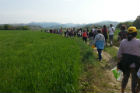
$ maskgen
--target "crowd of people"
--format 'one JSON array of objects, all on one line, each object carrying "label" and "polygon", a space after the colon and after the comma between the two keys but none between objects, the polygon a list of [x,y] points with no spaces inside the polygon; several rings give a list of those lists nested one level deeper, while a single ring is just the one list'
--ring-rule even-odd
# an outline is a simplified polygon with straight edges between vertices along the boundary
[{"label": "crowd of people", "polygon": [[[121,93],[125,93],[125,89],[129,79],[130,75],[132,76],[132,81],[131,86],[132,93],[139,93],[140,91],[140,77],[138,77],[138,73],[140,73],[140,40],[136,38],[138,31],[134,26],[129,27],[127,31],[125,24],[124,26],[123,24],[120,29],[120,31],[118,35],[118,40],[120,43],[120,49],[119,47],[117,58],[118,56],[118,61],[117,68],[121,70],[123,73],[123,77],[121,87]],[[109,40],[111,47],[113,44],[113,40],[115,29],[112,24],[111,24],[108,30],[107,31],[107,27],[104,25],[102,29],[98,28],[97,33],[98,34],[94,37],[94,35],[92,35],[94,38],[93,43],[93,45],[95,45],[97,49],[99,58],[98,58],[100,62],[102,58],[101,53],[104,48],[105,44],[107,44],[108,35],[106,34],[109,34]],[[86,35],[84,35],[85,33],[84,31],[83,35],[83,41],[84,40],[85,40],[84,38],[88,36]]]},{"label": "crowd of people", "polygon": [[[125,25],[122,25],[120,29],[120,31],[118,35],[118,42],[120,42],[120,46],[118,52],[118,56],[117,54],[118,59],[117,68],[123,72],[123,77],[121,85],[121,93],[125,93],[125,89],[127,85],[130,76],[131,74],[131,87],[132,93],[139,93],[140,91],[140,75],[138,78],[138,73],[140,73],[140,40],[136,38],[138,31],[135,26],[131,26],[127,29]],[[84,41],[87,42],[87,38],[89,35],[89,40],[91,41],[90,45],[95,45],[97,49],[98,53],[98,58],[100,62],[102,59],[102,50],[103,50],[105,45],[107,45],[108,35],[109,37],[109,42],[111,47],[113,44],[114,35],[115,29],[111,23],[109,28],[107,28],[104,24],[103,28],[94,29],[87,35],[85,30],[82,35]],[[98,32],[95,32],[96,31]]]},{"label": "crowd of people", "polygon": [[[120,42],[120,47],[118,51],[118,61],[117,68],[121,70],[123,73],[123,77],[121,87],[121,93],[124,93],[124,91],[128,82],[130,75],[132,76],[132,93],[139,93],[140,91],[140,76],[139,78],[137,74],[139,70],[140,72],[140,40],[136,38],[138,30],[137,31],[136,27],[132,26],[127,29],[128,28],[124,25],[122,25],[118,34],[118,42]],[[109,27],[108,28],[105,24],[102,28],[100,27],[93,27],[90,31],[88,28],[84,29],[81,28],[76,30],[75,28],[70,28],[65,30],[64,35],[66,37],[81,37],[86,44],[88,39],[89,41],[89,45],[92,46],[96,47],[98,52],[98,60],[101,61],[102,59],[102,52],[105,46],[108,46],[108,41],[110,46],[112,46],[113,45],[115,29],[111,23]],[[62,29],[58,30],[50,30],[47,32],[61,34],[63,33]]]},{"label": "crowd of people", "polygon": [[41,32],[45,32],[49,33],[58,34],[62,35],[63,33],[62,27],[61,29],[54,29],[44,30],[46,31],[41,30]]},{"label": "crowd of people", "polygon": [[[106,45],[107,47],[109,43],[110,46],[114,45],[113,44],[114,38],[115,28],[111,23],[109,27],[108,28],[105,24],[103,27],[99,27],[85,28],[84,29],[80,28],[79,29],[73,28],[69,28],[65,29],[65,30],[61,28],[59,29],[52,29],[44,31],[47,32],[57,34],[63,35],[63,33],[65,37],[71,37],[69,38],[76,37],[81,37],[86,44],[88,40],[89,41],[89,45],[92,46],[94,45],[97,48],[99,56],[98,60],[101,61],[102,59],[102,51]],[[118,40],[119,42],[125,38],[126,38],[127,34],[126,27],[125,25],[122,25],[120,29],[121,30],[119,34],[118,35]]]},{"label": "crowd of people", "polygon": [[101,61],[102,59],[102,51],[104,48],[104,47],[108,45],[108,40],[111,47],[113,45],[113,41],[115,30],[115,26],[114,28],[112,24],[111,23],[109,27],[108,28],[105,24],[102,28],[98,27],[92,28],[92,30],[88,33],[85,29],[82,34],[83,40],[85,42],[87,42],[87,38],[89,38],[90,45],[93,46],[93,45],[96,46],[98,53],[98,60]]},{"label": "crowd of people", "polygon": [[[119,47],[117,58],[118,56],[118,61],[117,68],[121,70],[123,73],[123,77],[121,87],[121,93],[126,93],[124,92],[130,76],[131,74],[132,78],[131,77],[132,81],[131,86],[132,93],[139,93],[140,91],[140,77],[138,77],[138,73],[140,73],[140,40],[136,38],[138,31],[134,26],[129,27],[127,31],[125,24],[124,26],[123,24],[120,29],[120,31],[118,35],[118,40],[120,43],[120,49]],[[95,39],[91,39],[91,45],[95,45],[97,49],[99,58],[98,58],[100,62],[102,59],[102,54],[101,56],[102,50],[103,50],[105,45],[107,45],[107,41],[108,37],[109,34],[109,38],[110,46],[114,45],[113,44],[113,41],[115,29],[112,24],[111,24],[109,28],[107,29],[108,28],[104,25],[102,29],[98,28],[97,30],[97,34],[95,35],[93,32],[90,36],[89,34],[89,38],[93,38]],[[84,30],[83,36],[83,40],[86,42],[85,36],[86,38],[87,36]]]},{"label": "crowd of people", "polygon": [[[103,27],[93,27],[90,29],[88,28],[84,29],[86,28],[82,29],[82,28],[77,29],[73,28],[69,28],[65,29],[65,30],[64,32],[62,28],[57,30],[58,29],[52,29],[44,31],[47,32],[57,34],[63,35],[63,32],[65,37],[71,37],[69,38],[76,37],[81,37],[86,44],[88,40],[89,41],[89,45],[92,46],[94,45],[94,47],[95,45],[98,51],[98,56],[99,54],[98,60],[101,61],[102,59],[102,51],[106,45],[107,47],[109,43],[110,46],[114,45],[113,44],[114,38],[115,28],[111,23],[109,27],[108,28],[105,24]],[[126,26],[124,25],[122,25],[120,29],[120,31],[118,35],[118,40],[119,42],[127,37],[127,35]]]}]

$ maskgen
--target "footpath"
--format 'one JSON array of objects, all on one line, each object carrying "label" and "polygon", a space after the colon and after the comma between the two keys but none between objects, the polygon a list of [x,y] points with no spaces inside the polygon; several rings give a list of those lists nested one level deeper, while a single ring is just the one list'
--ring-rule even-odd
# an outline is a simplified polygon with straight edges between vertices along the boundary
[{"label": "footpath", "polygon": [[[112,70],[113,68],[117,66],[117,61],[116,57],[117,55],[116,51],[117,52],[119,48],[115,46],[111,46],[113,47],[106,47],[106,50],[105,48],[102,54],[103,60],[100,62],[95,59],[96,64],[92,63],[94,64],[88,64],[84,66],[85,68],[85,72],[84,72],[82,77],[80,79],[81,85],[82,89],[81,87],[81,93],[121,93],[121,81],[117,81],[114,76]],[[125,93],[131,93],[131,79],[129,79],[129,81],[127,85],[127,88],[125,89]],[[97,49],[95,48],[94,47],[93,52],[97,59],[98,55],[97,57],[98,52],[97,54]],[[112,50],[110,51],[107,50]]]},{"label": "footpath", "polygon": [[[111,89],[106,89],[109,90],[112,92],[110,93],[122,93],[120,92],[121,90],[121,82],[116,80],[114,77],[114,76],[111,70],[117,65],[117,60],[116,59],[112,57],[113,56],[108,53],[109,52],[103,51],[102,56],[103,56],[103,60],[105,61],[102,61],[107,63],[104,64],[103,62],[103,66],[105,69],[105,73],[106,71],[105,75],[106,74],[110,82],[107,83],[111,86]],[[129,81],[127,85],[126,92],[127,93],[131,93],[131,79],[129,79]],[[119,48],[115,46],[109,48],[113,48],[118,50]],[[95,50],[94,48],[94,52],[97,52],[96,48]]]}]

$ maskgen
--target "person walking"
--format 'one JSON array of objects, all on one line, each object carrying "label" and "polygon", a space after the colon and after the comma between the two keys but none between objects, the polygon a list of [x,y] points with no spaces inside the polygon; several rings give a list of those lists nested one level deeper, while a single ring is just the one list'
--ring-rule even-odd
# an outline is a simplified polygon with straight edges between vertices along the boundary
[{"label": "person walking", "polygon": [[93,35],[92,29],[89,33],[88,37],[89,37],[90,46],[92,46],[94,34]]},{"label": "person walking", "polygon": [[102,34],[104,35],[105,39],[105,45],[107,45],[108,34],[108,30],[105,24],[102,29]]},{"label": "person walking", "polygon": [[139,85],[140,87],[140,82],[137,81],[140,81],[137,75],[138,70],[140,67],[140,40],[138,39],[136,39],[137,34],[137,30],[136,27],[131,26],[131,27],[128,28],[128,30],[127,39],[123,39],[120,44],[120,47],[118,53],[118,59],[119,61],[117,65],[119,70],[120,69],[123,73],[123,78],[121,86],[121,93],[124,93],[124,91],[128,82],[130,75],[131,73],[132,79],[132,93],[138,93],[138,92],[140,88]]},{"label": "person walking", "polygon": [[81,37],[82,35],[82,30],[80,28],[77,33],[78,37]]},{"label": "person walking", "polygon": [[120,29],[120,31],[118,35],[118,41],[120,41],[127,38],[127,34],[126,27],[125,25],[122,25]]},{"label": "person walking", "polygon": [[115,29],[112,24],[110,24],[109,31],[109,36],[110,46],[114,45],[113,44],[114,35]]},{"label": "person walking", "polygon": [[98,52],[98,56],[100,58],[98,58],[100,62],[102,59],[102,51],[104,48],[105,43],[105,39],[103,34],[101,34],[101,30],[99,28],[97,31],[98,34],[96,35],[93,43],[96,47]]},{"label": "person walking", "polygon": [[97,32],[98,28],[96,26],[95,29],[93,31],[93,36],[94,34],[93,38],[95,38],[95,36],[99,33]]},{"label": "person walking", "polygon": [[85,29],[82,35],[83,40],[86,44],[87,42],[87,40],[88,36],[86,31]]}]

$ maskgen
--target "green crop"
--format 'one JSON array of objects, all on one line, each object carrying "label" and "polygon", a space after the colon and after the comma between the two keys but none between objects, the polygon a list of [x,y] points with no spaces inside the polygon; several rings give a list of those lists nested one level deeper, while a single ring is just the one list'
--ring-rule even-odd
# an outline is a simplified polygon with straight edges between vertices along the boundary
[{"label": "green crop", "polygon": [[39,31],[0,31],[0,92],[7,93],[60,93],[77,93],[78,91],[79,85],[78,77],[79,79],[81,68],[81,53],[80,46],[76,43],[79,42],[83,42],[81,41],[77,41],[73,39],[66,38],[61,36],[38,32]]}]

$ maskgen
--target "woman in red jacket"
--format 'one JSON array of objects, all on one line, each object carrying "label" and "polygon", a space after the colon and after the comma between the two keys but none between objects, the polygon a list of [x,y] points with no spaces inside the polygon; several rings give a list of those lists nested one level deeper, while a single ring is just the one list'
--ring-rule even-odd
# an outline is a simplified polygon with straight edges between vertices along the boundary
[{"label": "woman in red jacket", "polygon": [[86,31],[85,29],[82,35],[84,43],[85,42],[87,42],[87,40],[88,36]]}]

